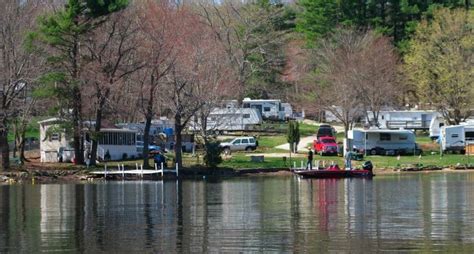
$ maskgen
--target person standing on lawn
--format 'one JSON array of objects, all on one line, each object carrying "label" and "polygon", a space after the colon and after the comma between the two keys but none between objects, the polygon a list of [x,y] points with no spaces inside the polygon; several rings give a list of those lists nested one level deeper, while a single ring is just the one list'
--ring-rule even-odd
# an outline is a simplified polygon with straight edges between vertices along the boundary
[{"label": "person standing on lawn", "polygon": [[310,168],[308,169],[312,170],[313,156],[314,154],[311,148],[309,146],[308,149],[307,162],[306,169]]}]

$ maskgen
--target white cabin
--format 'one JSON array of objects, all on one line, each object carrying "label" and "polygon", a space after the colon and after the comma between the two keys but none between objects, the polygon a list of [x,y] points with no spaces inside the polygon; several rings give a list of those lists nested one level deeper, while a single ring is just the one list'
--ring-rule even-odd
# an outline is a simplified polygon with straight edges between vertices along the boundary
[{"label": "white cabin", "polygon": [[461,151],[461,152],[465,151],[465,146],[470,143],[474,143],[474,124],[466,123],[460,124],[462,125],[442,126],[439,141],[443,152],[454,151]]},{"label": "white cabin", "polygon": [[[401,129],[422,130],[426,130],[430,129],[431,122],[433,118],[440,116],[438,112],[430,110],[404,110],[400,111],[394,110],[390,110],[388,111],[380,111],[378,117],[379,128],[384,129]],[[376,123],[372,112],[367,112],[369,120],[365,119],[366,123],[372,126]]]},{"label": "white cabin", "polygon": [[[140,149],[138,148],[136,143],[137,139],[137,131],[133,130],[109,128],[105,128],[100,130],[100,137],[98,141],[97,158],[99,160],[121,160],[140,157]],[[86,143],[90,141],[86,134]],[[90,146],[87,144],[86,148]]]},{"label": "white cabin", "polygon": [[384,155],[407,154],[412,154],[417,152],[416,138],[414,132],[409,130],[399,130],[377,129],[363,130],[355,129],[349,131],[347,144],[350,148],[349,150],[355,149],[363,151],[367,154],[375,155],[377,154]]},{"label": "white cabin", "polygon": [[[72,136],[67,134],[66,130],[60,125],[66,121],[58,118],[53,118],[38,122],[40,125],[40,148],[41,162],[71,162],[75,156],[73,147],[72,146]],[[110,159],[111,160],[119,160],[138,157],[139,153],[136,144],[137,132],[133,130],[123,129],[101,129],[97,153],[98,160]],[[89,153],[91,148],[91,141],[86,131],[85,130],[84,149],[85,156]]]},{"label": "white cabin", "polygon": [[251,108],[255,109],[259,112],[263,119],[278,120],[285,120],[285,112],[282,108],[282,105],[281,100],[272,99],[262,100],[264,99],[253,100],[249,98],[245,98],[242,103],[242,107],[245,108]]}]

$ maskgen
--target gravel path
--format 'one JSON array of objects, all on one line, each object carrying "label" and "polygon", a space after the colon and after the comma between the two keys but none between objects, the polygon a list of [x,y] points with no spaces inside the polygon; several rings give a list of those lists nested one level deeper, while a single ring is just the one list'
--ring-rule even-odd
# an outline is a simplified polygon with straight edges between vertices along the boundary
[{"label": "gravel path", "polygon": [[[306,152],[308,147],[308,143],[311,143],[311,145],[316,138],[315,134],[311,136],[309,136],[301,138],[299,143],[298,146],[298,151],[304,151]],[[289,151],[290,150],[289,145],[289,143],[285,143],[287,144],[280,145],[274,148],[280,149],[287,150]]]}]

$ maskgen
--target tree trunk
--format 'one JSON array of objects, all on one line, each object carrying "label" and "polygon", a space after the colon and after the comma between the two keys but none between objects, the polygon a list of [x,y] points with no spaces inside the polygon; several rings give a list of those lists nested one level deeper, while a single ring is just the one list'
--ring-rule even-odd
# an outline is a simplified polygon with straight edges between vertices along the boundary
[{"label": "tree trunk", "polygon": [[98,107],[96,110],[96,123],[94,129],[94,137],[92,140],[92,144],[90,156],[90,165],[96,165],[98,146],[98,139],[101,129],[102,116],[106,101],[106,98],[108,98],[110,91],[110,89],[106,89],[105,93],[103,96],[99,88],[97,96],[99,103],[98,102]]},{"label": "tree trunk", "polygon": [[94,135],[91,139],[92,143],[90,155],[90,165],[96,165],[98,146],[98,140],[99,134],[101,130],[102,113],[103,109],[100,105],[102,102],[102,100],[99,104],[99,106],[96,111],[96,122],[94,128]]},{"label": "tree trunk", "polygon": [[146,118],[144,131],[143,136],[143,162],[144,168],[150,168],[149,161],[149,150],[150,138],[150,134],[149,136],[151,126],[152,116],[151,112],[147,112]]},{"label": "tree trunk", "polygon": [[182,169],[182,131],[181,116],[178,114],[176,114],[175,117],[175,162],[178,163],[178,167]]},{"label": "tree trunk", "polygon": [[81,113],[81,98],[80,91],[78,87],[74,87],[73,90],[74,97],[73,100],[73,144],[75,156],[75,160],[74,163],[77,164],[83,164],[84,162],[83,147],[81,143],[82,139],[82,135],[81,134],[82,130]]},{"label": "tree trunk", "polygon": [[0,153],[2,158],[0,166],[0,171],[6,171],[10,168],[9,155],[8,136],[8,132],[6,122],[6,117],[4,117],[0,122]]},{"label": "tree trunk", "polygon": [[154,114],[154,94],[156,86],[155,83],[155,77],[151,74],[151,79],[149,93],[149,98],[147,102],[147,106],[145,116],[145,127],[143,135],[143,150],[142,154],[143,158],[143,162],[144,168],[148,168],[150,167],[149,162],[149,152],[150,134],[149,136],[151,126],[151,122]]}]

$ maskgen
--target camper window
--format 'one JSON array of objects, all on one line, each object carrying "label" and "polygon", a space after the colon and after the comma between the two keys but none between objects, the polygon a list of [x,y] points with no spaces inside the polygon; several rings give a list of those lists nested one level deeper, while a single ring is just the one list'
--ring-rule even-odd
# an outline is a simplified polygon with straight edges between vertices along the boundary
[{"label": "camper window", "polygon": [[391,140],[391,136],[390,133],[380,133],[380,141],[389,141]]},{"label": "camper window", "polygon": [[474,132],[465,132],[465,139],[469,141],[473,141],[474,139]]},{"label": "camper window", "polygon": [[245,114],[244,113],[243,118],[247,118],[246,119],[250,118],[250,114]]},{"label": "camper window", "polygon": [[457,134],[452,134],[451,137],[454,138],[458,138],[460,136]]},{"label": "camper window", "polygon": [[400,135],[399,138],[399,140],[407,140],[408,139],[407,135]]},{"label": "camper window", "polygon": [[60,141],[60,134],[58,133],[53,133],[52,135],[51,133],[50,140],[51,141]]},{"label": "camper window", "polygon": [[264,107],[264,112],[268,112],[272,110],[271,109],[270,107]]}]

